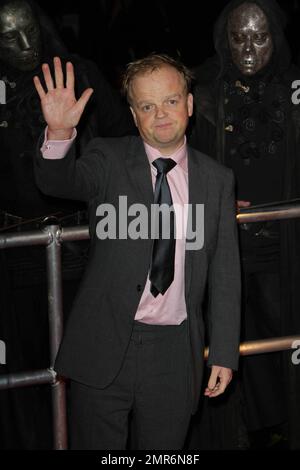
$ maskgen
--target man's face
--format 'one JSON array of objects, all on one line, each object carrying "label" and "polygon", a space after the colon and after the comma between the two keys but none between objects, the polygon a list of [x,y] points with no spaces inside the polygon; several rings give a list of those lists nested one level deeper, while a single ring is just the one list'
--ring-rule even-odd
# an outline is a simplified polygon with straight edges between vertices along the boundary
[{"label": "man's face", "polygon": [[231,14],[228,21],[228,38],[233,62],[244,75],[253,76],[267,65],[271,58],[273,51],[273,43],[268,21],[263,11],[255,3],[244,3],[234,10]]},{"label": "man's face", "polygon": [[184,143],[184,137],[189,118],[192,114],[193,108],[193,99],[192,95],[187,93],[183,77],[176,69],[170,66],[162,66],[160,69],[141,75],[136,76],[133,80],[131,87],[131,110],[133,114],[135,122],[144,141],[150,145],[160,150],[162,155],[169,155],[178,149]]},{"label": "man's face", "polygon": [[29,5],[23,0],[12,1],[0,8],[0,59],[15,68],[22,71],[27,71],[32,70],[39,65],[41,58],[41,41],[39,25]]}]

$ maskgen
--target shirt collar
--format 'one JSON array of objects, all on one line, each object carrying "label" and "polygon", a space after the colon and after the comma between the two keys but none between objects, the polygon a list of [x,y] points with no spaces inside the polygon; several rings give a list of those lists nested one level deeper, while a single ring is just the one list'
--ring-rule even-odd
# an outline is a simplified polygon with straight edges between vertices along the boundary
[{"label": "shirt collar", "polygon": [[[186,172],[188,171],[187,156],[187,149],[186,136],[184,136],[184,141],[181,147],[178,149],[173,153],[167,156],[167,158],[171,158],[172,159]],[[159,158],[163,157],[158,149],[151,146],[147,143],[144,141],[145,150],[150,164],[155,160]]]}]

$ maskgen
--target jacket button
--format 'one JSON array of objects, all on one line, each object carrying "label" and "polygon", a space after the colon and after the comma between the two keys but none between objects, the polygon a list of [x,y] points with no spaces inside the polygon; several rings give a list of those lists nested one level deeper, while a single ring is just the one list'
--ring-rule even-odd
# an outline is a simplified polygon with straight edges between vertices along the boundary
[{"label": "jacket button", "polygon": [[139,283],[136,287],[138,292],[141,292],[142,288],[142,287]]}]

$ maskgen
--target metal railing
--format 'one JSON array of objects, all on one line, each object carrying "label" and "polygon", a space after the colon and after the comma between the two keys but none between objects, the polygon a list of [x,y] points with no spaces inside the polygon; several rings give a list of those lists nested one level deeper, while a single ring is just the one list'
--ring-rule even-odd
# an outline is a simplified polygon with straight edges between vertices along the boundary
[{"label": "metal railing", "polygon": [[[64,380],[57,376],[53,368],[56,355],[62,338],[63,327],[62,287],[61,244],[65,241],[76,241],[89,239],[89,231],[87,226],[62,228],[58,225],[49,225],[40,230],[17,233],[10,233],[0,236],[0,249],[39,245],[46,245],[48,295],[48,301],[50,356],[50,368],[42,370],[0,375],[0,390],[43,384],[50,384],[52,388],[52,405],[54,448],[59,450],[67,449],[66,393]],[[248,209],[241,211],[237,214],[237,220],[239,224],[264,221],[300,218],[300,201],[292,201],[281,205],[265,207],[255,211]],[[247,355],[258,354],[291,349],[295,340],[300,342],[300,336],[294,336],[246,342],[240,344],[240,355]],[[206,348],[205,355],[207,357],[208,352]]]}]

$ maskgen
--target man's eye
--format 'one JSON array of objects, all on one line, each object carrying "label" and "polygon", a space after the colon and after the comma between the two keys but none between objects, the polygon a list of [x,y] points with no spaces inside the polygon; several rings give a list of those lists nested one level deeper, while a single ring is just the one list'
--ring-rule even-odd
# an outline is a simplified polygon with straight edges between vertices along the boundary
[{"label": "man's eye", "polygon": [[177,104],[178,100],[174,99],[170,99],[169,101],[168,99],[168,104],[169,104],[173,106]]},{"label": "man's eye", "polygon": [[153,105],[145,105],[143,106],[142,107],[142,111],[147,112],[151,111],[153,109]]}]

